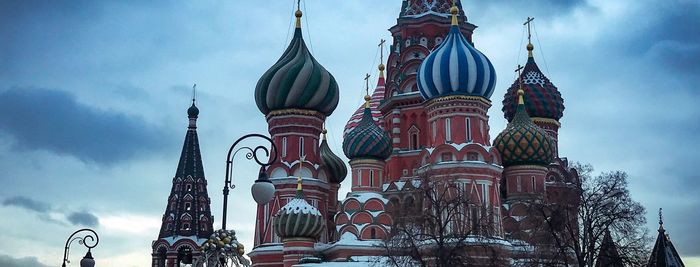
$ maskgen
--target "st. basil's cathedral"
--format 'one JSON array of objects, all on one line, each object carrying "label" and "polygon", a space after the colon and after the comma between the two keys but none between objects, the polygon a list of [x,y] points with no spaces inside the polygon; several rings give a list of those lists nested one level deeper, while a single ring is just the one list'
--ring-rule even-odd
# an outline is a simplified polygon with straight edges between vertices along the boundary
[{"label": "st. basil's cathedral", "polygon": [[[279,160],[265,170],[276,190],[274,198],[266,205],[258,205],[253,248],[248,254],[253,266],[372,266],[367,259],[386,257],[387,251],[382,244],[392,233],[398,210],[422,210],[422,199],[414,193],[423,183],[450,180],[470,198],[471,204],[465,217],[454,223],[470,228],[473,242],[500,252],[497,257],[498,265],[507,266],[536,257],[532,241],[537,239],[538,218],[530,212],[529,202],[566,203],[569,208],[576,209],[578,176],[558,150],[558,132],[564,109],[564,101],[558,89],[540,70],[535,61],[532,42],[527,44],[528,58],[518,77],[507,89],[502,99],[504,116],[508,121],[507,127],[492,140],[488,113],[497,84],[494,67],[488,57],[475,47],[471,37],[477,26],[469,22],[459,1],[439,0],[402,0],[397,24],[388,29],[393,37],[386,62],[379,62],[377,83],[373,93],[367,93],[364,104],[351,114],[343,132],[342,152],[349,158],[349,168],[330,148],[326,139],[325,121],[336,110],[340,97],[339,86],[332,74],[313,57],[302,36],[301,10],[295,11],[296,25],[291,42],[278,61],[261,76],[254,91],[255,102],[267,121],[270,137],[279,150]],[[213,233],[213,222],[196,129],[199,112],[194,101],[188,110],[189,124],[182,152],[158,237],[152,244],[152,266],[178,266],[182,263],[191,263],[201,256],[200,248]],[[338,195],[341,183],[351,178],[350,192],[344,197]]]}]

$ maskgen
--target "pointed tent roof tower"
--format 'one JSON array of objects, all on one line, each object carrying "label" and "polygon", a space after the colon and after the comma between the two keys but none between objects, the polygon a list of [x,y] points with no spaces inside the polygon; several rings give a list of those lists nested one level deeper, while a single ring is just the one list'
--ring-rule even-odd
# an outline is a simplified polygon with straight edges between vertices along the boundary
[{"label": "pointed tent roof tower", "polygon": [[685,266],[663,227],[662,209],[659,209],[659,226],[657,239],[649,259],[647,266],[650,267],[683,267]]},{"label": "pointed tent roof tower", "polygon": [[528,58],[523,71],[508,89],[504,97],[503,106],[504,117],[510,122],[514,118],[518,104],[515,100],[517,96],[517,92],[520,87],[519,83],[522,82],[526,103],[525,107],[530,117],[538,119],[553,120],[558,123],[559,119],[563,116],[564,105],[564,101],[556,86],[542,73],[535,61],[533,54],[534,46],[531,42],[530,24],[534,18],[528,18],[525,24],[528,26],[528,42],[527,46],[528,54]]},{"label": "pointed tent roof tower", "polygon": [[623,262],[617,250],[617,248],[608,229],[606,229],[604,237],[600,248],[598,257],[596,261],[596,267],[624,267]]}]

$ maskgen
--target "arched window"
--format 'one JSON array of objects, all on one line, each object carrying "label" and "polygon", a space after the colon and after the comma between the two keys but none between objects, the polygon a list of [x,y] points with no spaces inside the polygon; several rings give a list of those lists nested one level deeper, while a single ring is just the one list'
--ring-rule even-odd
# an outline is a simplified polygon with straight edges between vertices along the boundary
[{"label": "arched window", "polygon": [[374,186],[374,171],[372,170],[370,170],[369,175],[369,184],[371,187]]},{"label": "arched window", "polygon": [[282,148],[281,155],[282,157],[286,157],[287,153],[287,137],[283,137],[282,140]]},{"label": "arched window", "polygon": [[370,238],[372,239],[376,239],[376,230],[373,228],[371,228],[370,231]]},{"label": "arched window", "polygon": [[408,133],[409,135],[409,149],[411,150],[415,150],[419,149],[419,132],[418,128],[414,125],[409,129]]},{"label": "arched window", "polygon": [[467,117],[465,118],[466,132],[467,142],[471,142],[472,138],[471,129],[471,121],[469,117]]},{"label": "arched window", "polygon": [[445,140],[447,143],[451,142],[451,120],[450,118],[446,118],[445,121]]},{"label": "arched window", "polygon": [[188,211],[191,209],[191,203],[189,202],[185,202],[185,210]]},{"label": "arched window", "polygon": [[304,137],[300,137],[299,140],[299,157],[301,157],[305,155],[304,146]]},{"label": "arched window", "polygon": [[357,172],[357,186],[361,186],[362,185],[361,181],[362,177],[362,173],[361,170],[358,169]]}]

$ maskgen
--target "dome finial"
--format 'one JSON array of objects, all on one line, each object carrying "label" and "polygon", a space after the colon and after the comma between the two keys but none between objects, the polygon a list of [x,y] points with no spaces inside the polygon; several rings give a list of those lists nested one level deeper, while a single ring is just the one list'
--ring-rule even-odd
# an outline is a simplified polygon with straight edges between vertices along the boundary
[{"label": "dome finial", "polygon": [[384,77],[384,71],[385,67],[383,63],[383,53],[385,41],[384,39],[380,39],[380,42],[378,46],[380,47],[380,63],[378,67],[379,71],[379,77],[382,78]]},{"label": "dome finial", "polygon": [[193,85],[192,99],[192,103],[190,107],[189,107],[187,111],[188,117],[190,120],[189,127],[192,128],[196,128],[196,118],[197,120],[199,114],[199,110],[196,106],[195,104],[196,98],[196,84]]},{"label": "dome finial", "polygon": [[322,140],[328,140],[326,138],[327,132],[327,130],[325,126],[325,122],[324,121],[322,132]]},{"label": "dome finial", "polygon": [[528,17],[526,21],[523,25],[527,25],[528,37],[528,43],[526,47],[528,51],[528,57],[533,57],[533,53],[534,47],[531,41],[531,22],[535,19],[531,17]]},{"label": "dome finial", "polygon": [[369,95],[369,80],[370,76],[369,73],[367,73],[364,79],[366,83],[366,89],[365,87],[366,95],[364,96],[365,104],[365,108],[369,108],[370,107],[369,102],[371,98]]},{"label": "dome finial", "polygon": [[297,0],[297,9],[295,13],[296,21],[296,28],[301,28],[301,21],[302,13],[300,9],[300,0]]},{"label": "dome finial", "polygon": [[458,20],[457,18],[459,13],[459,9],[456,4],[456,1],[458,0],[453,0],[452,3],[453,4],[451,8],[450,7],[450,12],[452,15],[451,25],[455,26],[458,25]]},{"label": "dome finial", "polygon": [[524,67],[520,65],[518,65],[515,71],[518,72],[518,77],[519,89],[517,90],[518,100],[518,105],[524,105],[524,100],[523,95],[524,97],[524,91],[522,88],[522,81],[521,72]]},{"label": "dome finial", "polygon": [[663,219],[662,208],[659,208],[658,217],[659,215],[659,229],[662,230],[663,230]]}]

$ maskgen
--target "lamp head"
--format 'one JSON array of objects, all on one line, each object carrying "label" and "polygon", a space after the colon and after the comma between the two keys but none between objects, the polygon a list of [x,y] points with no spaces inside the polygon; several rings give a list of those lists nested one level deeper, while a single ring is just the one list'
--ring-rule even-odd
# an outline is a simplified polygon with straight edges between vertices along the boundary
[{"label": "lamp head", "polygon": [[251,192],[254,199],[259,205],[264,205],[268,203],[274,198],[275,188],[266,173],[264,167],[261,167],[258,178],[255,182],[251,188]]},{"label": "lamp head", "polygon": [[87,253],[84,257],[80,262],[80,267],[94,267],[95,265],[95,261],[92,256],[90,251],[89,249]]}]

